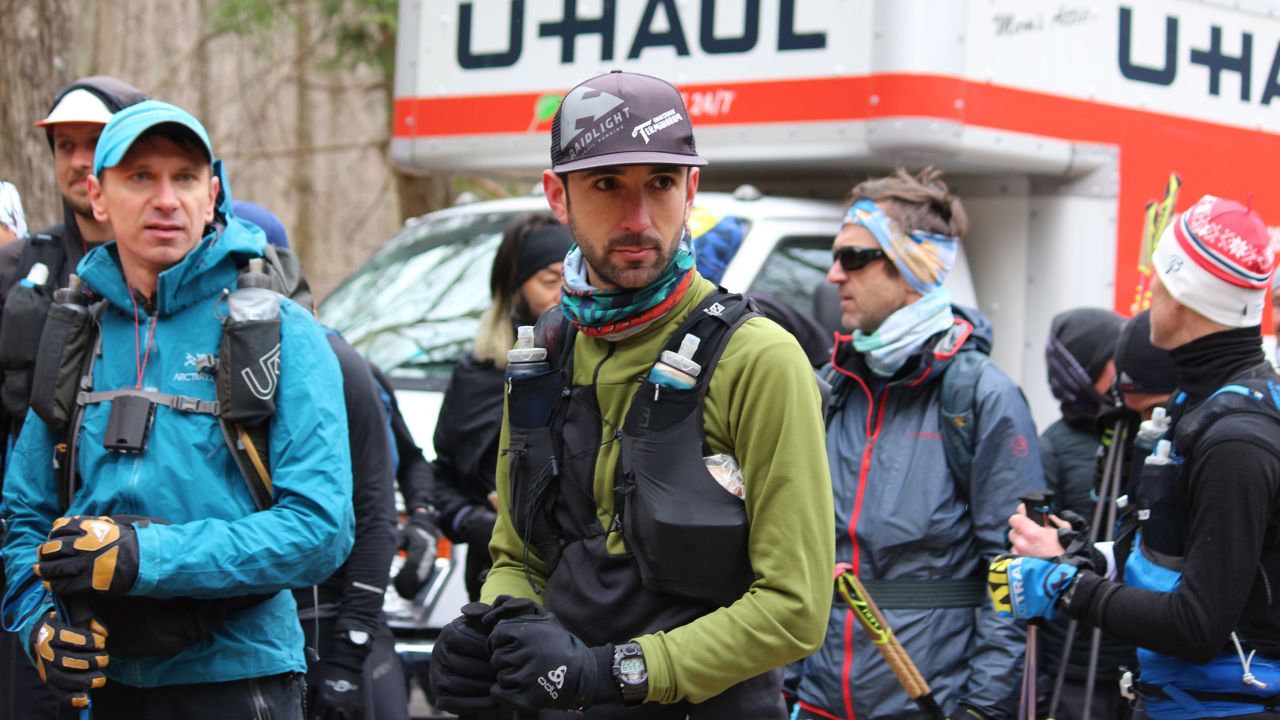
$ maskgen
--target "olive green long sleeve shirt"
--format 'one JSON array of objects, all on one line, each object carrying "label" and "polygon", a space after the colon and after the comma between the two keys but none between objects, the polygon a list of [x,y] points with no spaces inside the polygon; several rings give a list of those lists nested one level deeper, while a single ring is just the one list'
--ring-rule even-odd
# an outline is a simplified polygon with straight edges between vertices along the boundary
[{"label": "olive green long sleeve shirt", "polygon": [[[827,463],[820,400],[812,370],[800,346],[790,334],[766,318],[751,318],[734,333],[711,377],[704,409],[704,431],[713,452],[734,455],[745,478],[745,508],[750,526],[748,549],[756,580],[738,601],[671,630],[633,639],[642,646],[648,670],[649,702],[704,701],[747,679],[810,654],[821,644],[831,603],[834,558],[832,493]],[[619,342],[610,357],[609,342],[579,334],[574,346],[573,385],[595,384],[603,418],[602,436],[622,426],[634,394],[674,329],[716,288],[700,276],[677,306],[645,331]],[[507,458],[500,452],[496,476],[501,508],[490,548],[494,563],[481,594],[486,603],[503,594],[539,599],[526,579],[523,547],[508,515],[510,483]],[[594,493],[602,526],[609,527],[620,444],[603,437],[594,472]],[[539,587],[545,586],[545,567],[530,551],[529,570]],[[621,532],[609,535],[609,552],[624,553]],[[508,447],[508,427],[505,417],[499,447]]]}]

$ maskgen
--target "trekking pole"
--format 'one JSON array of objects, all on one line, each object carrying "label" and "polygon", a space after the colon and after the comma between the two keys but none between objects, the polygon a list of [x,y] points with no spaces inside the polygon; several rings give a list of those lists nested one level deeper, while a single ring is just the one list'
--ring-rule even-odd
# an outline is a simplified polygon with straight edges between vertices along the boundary
[{"label": "trekking pole", "polygon": [[[1088,538],[1089,544],[1093,545],[1098,539],[1107,505],[1114,507],[1114,502],[1119,490],[1124,453],[1123,448],[1124,444],[1122,434],[1127,435],[1127,423],[1121,418],[1111,430],[1111,440],[1104,459],[1102,480],[1099,489],[1099,500],[1095,505],[1092,515]],[[1065,639],[1055,678],[1046,720],[1055,720],[1060,701],[1069,659],[1077,634],[1079,622],[1072,618],[1067,625]]]},{"label": "trekking pole", "polygon": [[884,658],[893,673],[910,698],[918,705],[927,720],[946,720],[946,716],[931,694],[931,689],[894,634],[882,613],[850,567],[837,575],[835,580],[837,591],[863,627],[868,636]]},{"label": "trekking pole", "polygon": [[[1037,686],[1038,633],[1040,621],[1032,619],[1027,626],[1021,694],[1018,715],[1019,720],[1036,720]],[[1027,493],[1020,497],[1028,518],[1037,524],[1046,527],[1050,526],[1049,516],[1053,510],[1053,491],[1046,489]]]},{"label": "trekking pole", "polygon": [[[1095,626],[1091,631],[1089,658],[1086,673],[1085,693],[1082,711],[1084,717],[1089,717],[1096,680],[1102,634],[1101,627]],[[1106,521],[1101,531],[1101,542],[1108,542],[1114,539],[1116,509],[1115,502],[1119,486],[1121,460],[1117,460],[1117,465],[1109,495],[1106,499]],[[1120,427],[1113,441],[1123,448],[1127,439],[1128,425],[1126,424]],[[1122,458],[1124,453],[1117,451],[1117,457]]]}]

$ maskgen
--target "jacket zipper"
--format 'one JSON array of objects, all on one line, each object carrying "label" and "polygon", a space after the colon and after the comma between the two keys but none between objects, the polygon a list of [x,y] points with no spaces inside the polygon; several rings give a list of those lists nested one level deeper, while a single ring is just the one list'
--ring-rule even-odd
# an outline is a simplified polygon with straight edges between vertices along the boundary
[{"label": "jacket zipper", "polygon": [[[860,378],[851,375],[862,387],[868,399],[868,407],[866,423],[867,443],[862,454],[854,506],[848,528],[848,533],[853,547],[851,561],[854,573],[860,576],[860,546],[856,537],[856,529],[861,511],[874,448],[881,430],[890,386],[886,385],[880,390],[878,399],[874,398],[869,388]],[[846,717],[850,720],[856,720],[852,699],[852,661],[853,655],[852,610],[846,610],[844,634],[845,639],[842,688],[844,696]],[[871,423],[874,415],[875,419],[874,429]]]}]

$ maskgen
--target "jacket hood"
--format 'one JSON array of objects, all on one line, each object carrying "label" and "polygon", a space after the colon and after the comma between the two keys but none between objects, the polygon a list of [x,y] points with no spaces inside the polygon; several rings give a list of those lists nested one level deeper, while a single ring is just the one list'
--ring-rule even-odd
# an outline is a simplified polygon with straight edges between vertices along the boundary
[{"label": "jacket hood", "polygon": [[972,344],[973,348],[989,355],[994,343],[994,329],[989,320],[978,309],[952,304],[953,315],[968,322],[973,328],[966,342],[968,344]]},{"label": "jacket hood", "polygon": [[[254,225],[232,218],[224,228],[207,234],[182,260],[159,274],[155,302],[156,311],[161,314],[175,313],[201,300],[221,293],[223,289],[234,289],[238,269],[251,258],[263,256],[266,242],[262,231]],[[88,286],[122,311],[133,313],[133,299],[124,277],[116,241],[112,241],[90,251],[78,266],[78,273]]]}]

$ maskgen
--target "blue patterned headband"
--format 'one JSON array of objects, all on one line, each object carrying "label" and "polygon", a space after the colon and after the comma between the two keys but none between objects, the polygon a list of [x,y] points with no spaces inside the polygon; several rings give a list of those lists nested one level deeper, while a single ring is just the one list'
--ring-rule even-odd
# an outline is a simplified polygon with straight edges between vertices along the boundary
[{"label": "blue patterned headband", "polygon": [[857,201],[849,209],[845,221],[866,228],[875,238],[883,250],[907,280],[912,288],[923,295],[940,287],[955,263],[958,237],[922,231],[917,231],[907,234],[871,200],[863,198]]}]

